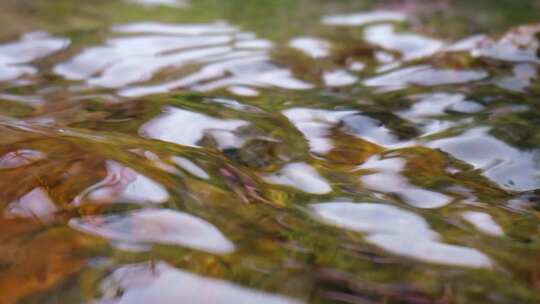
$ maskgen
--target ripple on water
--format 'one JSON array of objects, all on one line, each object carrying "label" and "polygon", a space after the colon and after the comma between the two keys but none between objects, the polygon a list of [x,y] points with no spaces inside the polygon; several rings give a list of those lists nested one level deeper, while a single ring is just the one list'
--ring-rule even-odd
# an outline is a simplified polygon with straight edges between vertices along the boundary
[{"label": "ripple on water", "polygon": [[345,70],[337,69],[339,70],[335,70],[327,71],[323,73],[323,78],[324,84],[328,87],[339,87],[354,85],[357,81],[357,77],[350,73]]},{"label": "ripple on water", "polygon": [[5,210],[4,215],[8,218],[25,218],[38,219],[45,222],[51,221],[54,217],[54,215],[58,210],[54,202],[44,188],[38,187],[29,192],[16,200],[10,203]]},{"label": "ripple on water", "polygon": [[477,250],[466,247],[441,243],[438,234],[431,229],[426,221],[420,216],[414,213],[385,204],[368,203],[332,202],[311,205],[316,217],[324,222],[338,227],[368,234],[366,241],[390,252],[432,263],[470,267],[491,267],[492,263],[488,256]]},{"label": "ripple on water", "polygon": [[404,61],[412,60],[433,55],[438,51],[441,50],[444,45],[441,41],[416,34],[410,33],[399,33],[394,31],[394,26],[387,24],[376,25],[366,28],[364,35],[364,39],[368,42],[374,45],[379,46],[390,51],[394,51],[400,53]]},{"label": "ripple on water", "polygon": [[334,148],[330,136],[330,131],[341,119],[349,115],[357,113],[354,111],[334,111],[318,109],[298,108],[291,108],[283,111],[283,113],[295,126],[304,136],[307,140],[311,151],[318,154],[325,154]]},{"label": "ripple on water", "polygon": [[289,42],[289,46],[302,52],[311,57],[316,58],[326,57],[330,55],[330,50],[331,44],[327,41],[314,37],[296,37]]},{"label": "ripple on water", "polygon": [[486,39],[477,45],[471,52],[473,56],[480,57],[486,57],[509,62],[521,62],[540,63],[538,52],[540,48],[540,43],[536,35],[540,32],[540,25],[533,25],[531,26],[522,26],[510,31],[500,39],[496,41],[490,39]]},{"label": "ripple on water", "polygon": [[531,64],[526,63],[522,64],[517,64],[513,67],[511,76],[504,76],[499,78],[494,81],[500,87],[504,89],[520,93],[525,92],[528,87],[534,83],[534,80],[538,78],[537,67]]},{"label": "ripple on water", "polygon": [[265,181],[271,184],[290,186],[307,193],[314,194],[326,194],[332,191],[331,187],[325,179],[312,167],[305,163],[291,163],[286,165],[278,172],[264,177]]},{"label": "ripple on water", "polygon": [[243,304],[254,303],[277,304],[299,304],[304,302],[299,300],[285,296],[254,290],[219,279],[202,276],[175,268],[164,262],[159,261],[155,263],[146,263],[126,265],[117,269],[102,283],[101,287],[104,297],[98,302],[104,304],[143,304],[150,303],[177,304],[180,299],[189,299],[190,303],[211,304],[225,304],[234,303]]},{"label": "ripple on water", "polygon": [[144,209],[123,214],[96,216],[91,216],[80,218],[73,218],[68,222],[71,227],[82,232],[100,236],[119,243],[136,246],[141,245],[154,244],[177,245],[216,254],[229,254],[235,250],[235,246],[213,225],[193,215],[169,209]]},{"label": "ripple on water", "polygon": [[115,161],[108,160],[106,163],[107,175],[103,180],[88,188],[75,198],[73,204],[77,205],[86,200],[93,202],[106,203],[121,202],[143,204],[153,203],[157,204],[166,202],[169,198],[169,193],[163,186],[156,182],[130,168]]},{"label": "ripple on water", "polygon": [[384,147],[389,147],[406,144],[405,142],[401,142],[396,134],[386,127],[383,123],[365,115],[359,114],[352,115],[348,115],[342,119],[343,127],[345,131],[361,138],[364,140],[371,142]]},{"label": "ripple on water", "polygon": [[180,167],[191,174],[199,178],[207,180],[210,178],[208,174],[200,167],[190,160],[186,158],[177,156],[172,156],[171,160]]},{"label": "ripple on water", "polygon": [[462,213],[462,217],[476,228],[482,232],[490,235],[497,236],[504,236],[504,232],[502,228],[496,223],[492,216],[486,213],[474,211],[467,211]]},{"label": "ripple on water", "polygon": [[417,119],[440,116],[444,116],[449,111],[465,113],[475,113],[485,109],[482,105],[478,103],[466,100],[465,95],[458,93],[449,93],[437,92],[439,93],[415,95],[417,96],[410,96],[416,100],[417,100],[408,110],[399,112],[399,115],[404,118],[409,119],[413,121]]},{"label": "ripple on water", "polygon": [[390,194],[397,194],[403,201],[412,206],[419,208],[439,208],[449,204],[452,200],[449,196],[429,189],[425,189],[412,185],[405,176],[400,173],[405,170],[406,160],[398,157],[382,158],[378,155],[374,155],[357,168],[371,172],[361,177],[360,180],[365,187],[372,190]]},{"label": "ripple on water", "polygon": [[[539,150],[506,143],[498,131],[480,124],[485,120],[498,126],[500,113],[521,111],[517,118],[531,130],[527,143],[534,146],[537,114],[533,113],[539,66],[539,26],[521,27],[495,39],[479,34],[454,42],[424,35],[438,32],[422,27],[424,20],[389,10],[324,16],[313,28],[272,42],[257,35],[265,31],[257,21],[256,33],[224,21],[201,23],[161,23],[161,13],[176,12],[179,18],[200,19],[215,15],[207,2],[200,17],[167,7],[156,10],[127,5],[149,21],[120,24],[107,29],[63,31],[73,36],[75,45],[67,52],[70,40],[43,33],[29,33],[14,41],[0,44],[0,99],[1,148],[0,163],[3,208],[0,223],[9,235],[19,224],[40,227],[23,238],[9,236],[2,239],[22,252],[37,240],[74,242],[89,247],[107,240],[115,247],[111,250],[82,250],[81,258],[89,260],[76,275],[93,276],[104,260],[108,277],[102,282],[99,303],[176,303],[184,301],[200,303],[302,303],[292,298],[255,289],[311,289],[314,303],[328,286],[319,284],[319,273],[356,272],[368,285],[368,297],[393,289],[385,298],[399,302],[403,284],[414,286],[426,278],[434,280],[426,294],[446,289],[448,273],[473,284],[462,291],[465,301],[479,294],[518,303],[532,302],[519,300],[529,287],[535,270],[527,255],[515,266],[510,259],[537,225],[530,213],[540,185]],[[321,233],[327,225],[363,234],[370,251],[377,247],[376,255],[395,255],[423,262],[462,267],[489,268],[496,264],[482,249],[495,250],[501,241],[510,254],[493,254],[500,262],[491,274],[517,287],[500,292],[492,288],[491,275],[426,265],[403,268],[403,277],[383,268],[376,259],[370,261],[326,245],[326,237],[311,239],[304,223]],[[10,265],[25,265],[24,284],[30,276],[53,278],[54,264],[67,269],[63,253],[58,263],[32,256],[31,263],[13,263],[9,254],[0,257],[0,275],[12,282]],[[349,292],[365,291],[355,282],[343,290],[345,281],[336,281],[336,298],[362,302],[364,294],[351,298]],[[330,200],[337,195],[351,197],[308,207],[317,224],[309,220],[293,206],[322,198]],[[182,0],[122,0],[148,6],[185,6]],[[116,250],[135,251],[138,261],[158,257],[157,262],[118,265],[132,257]],[[197,273],[186,272],[158,260],[163,254],[173,265],[186,264]],[[351,203],[360,196],[376,197],[386,203]],[[380,279],[359,274],[373,265],[381,273]],[[47,284],[40,279],[38,300],[49,295]],[[296,252],[314,252],[318,265]],[[401,281],[390,285],[380,281],[387,275]],[[197,210],[197,215],[175,210],[174,206]],[[51,293],[64,292],[65,284],[56,284]],[[66,237],[64,223],[68,221],[73,238]],[[228,223],[221,231],[210,219]],[[250,289],[225,280],[249,282]],[[256,202],[276,203],[280,210]],[[244,18],[244,12],[223,17]],[[518,209],[521,213],[505,212],[506,207]],[[160,97],[131,98],[163,93]],[[96,236],[77,242],[81,235]],[[295,239],[281,238],[283,232]],[[521,226],[508,230],[513,222]],[[244,27],[254,23],[239,21]]]},{"label": "ripple on water", "polygon": [[184,7],[188,6],[188,1],[186,0],[127,0],[127,1],[138,4],[146,6],[162,6],[180,7]]},{"label": "ripple on water", "polygon": [[20,167],[29,165],[40,160],[46,159],[46,154],[40,151],[33,150],[29,149],[22,149],[7,153],[0,157],[0,169],[14,169]]},{"label": "ripple on water", "polygon": [[388,89],[403,89],[409,87],[410,85],[425,86],[450,85],[455,84],[462,84],[482,80],[488,76],[487,72],[480,70],[460,70],[438,69],[432,67],[428,65],[418,65],[420,66],[415,66],[398,69],[379,76],[375,76],[364,81],[365,86],[380,87]]},{"label": "ripple on water", "polygon": [[422,131],[422,135],[427,135],[443,131],[452,127],[461,122],[448,120],[448,112],[456,112],[464,114],[473,114],[481,111],[485,108],[481,104],[471,101],[466,100],[464,94],[454,93],[455,94],[439,92],[440,93],[414,95],[410,97],[415,101],[409,109],[395,113],[400,117],[416,124]]},{"label": "ripple on water", "polygon": [[384,11],[380,11],[362,12],[350,14],[330,15],[324,16],[322,19],[322,23],[327,25],[338,26],[361,26],[366,25],[372,23],[393,21],[398,22],[402,22],[407,20],[407,16],[403,13],[392,11]]},{"label": "ripple on water", "polygon": [[426,143],[427,147],[440,149],[463,161],[467,162],[477,169],[481,169],[484,175],[504,189],[518,191],[522,191],[533,190],[540,187],[540,166],[538,162],[538,150],[523,151],[511,146],[491,135],[488,127],[477,127],[457,136],[436,140]]},{"label": "ripple on water", "polygon": [[233,132],[239,128],[250,124],[247,121],[219,119],[210,116],[173,107],[166,107],[165,113],[155,118],[143,125],[140,129],[140,133],[144,136],[186,146],[195,147],[199,147],[198,142],[206,135],[210,135],[216,142],[219,149],[233,148],[237,148],[241,146],[244,140]]},{"label": "ripple on water", "polygon": [[0,44],[0,81],[10,81],[18,78],[26,74],[33,74],[37,73],[37,69],[30,64],[33,61],[46,57],[67,47],[70,43],[69,39],[55,37],[43,32],[33,32],[23,35],[19,41],[5,44]]},{"label": "ripple on water", "polygon": [[[109,39],[104,46],[90,47],[66,62],[56,65],[54,72],[71,80],[83,80],[88,85],[116,89],[121,96],[132,97],[160,93],[165,93],[178,88],[189,88],[196,91],[208,91],[222,89],[228,89],[233,93],[245,96],[258,96],[257,88],[282,88],[292,90],[304,90],[312,88],[312,85],[294,77],[291,71],[272,62],[269,52],[274,46],[269,40],[259,39],[251,33],[241,32],[238,28],[223,22],[204,24],[168,24],[144,22],[112,27],[114,32],[123,36]],[[165,70],[171,74],[166,81],[155,83],[156,76]]]}]

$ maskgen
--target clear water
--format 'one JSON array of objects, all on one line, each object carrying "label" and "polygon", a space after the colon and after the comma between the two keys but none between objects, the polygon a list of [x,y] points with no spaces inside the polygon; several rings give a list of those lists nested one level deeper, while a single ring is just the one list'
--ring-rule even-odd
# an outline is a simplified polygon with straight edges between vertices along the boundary
[{"label": "clear water", "polygon": [[7,1],[0,2],[0,303],[142,303],[538,303],[540,283],[540,137],[539,95],[540,33],[538,1],[313,1],[301,0],[249,1],[175,0],[93,1]]}]

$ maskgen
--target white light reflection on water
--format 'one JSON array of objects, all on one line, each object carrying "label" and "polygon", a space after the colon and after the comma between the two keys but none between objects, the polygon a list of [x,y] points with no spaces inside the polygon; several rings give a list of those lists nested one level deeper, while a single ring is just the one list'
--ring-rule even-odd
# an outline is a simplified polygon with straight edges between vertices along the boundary
[{"label": "white light reflection on water", "polygon": [[323,76],[324,84],[328,87],[338,87],[349,86],[355,84],[357,81],[357,77],[350,73],[345,70],[334,70],[330,71],[324,72]]},{"label": "white light reflection on water", "polygon": [[519,191],[533,190],[540,187],[540,166],[538,162],[539,154],[538,150],[522,151],[513,147],[489,134],[489,128],[485,127],[477,127],[457,136],[436,140],[426,143],[427,147],[440,149],[450,154],[455,157],[468,163],[478,169],[482,169],[482,174],[496,183],[504,189]]},{"label": "white light reflection on water", "polygon": [[524,92],[528,87],[534,83],[534,80],[538,78],[537,67],[531,64],[517,64],[513,67],[511,76],[505,76],[498,79],[494,82],[500,87],[504,89],[513,91],[518,92]]},{"label": "white light reflection on water", "polygon": [[251,97],[255,97],[259,95],[259,92],[256,90],[249,87],[243,86],[230,86],[228,89],[228,91],[238,96]]},{"label": "white light reflection on water", "polygon": [[[121,36],[107,40],[106,45],[88,48],[70,60],[56,65],[54,72],[71,80],[83,80],[90,86],[104,87],[118,90],[120,96],[131,97],[168,92],[178,88],[189,88],[196,91],[207,91],[225,89],[243,96],[258,96],[257,88],[268,88],[273,87],[294,90],[312,89],[312,85],[294,77],[291,71],[272,62],[269,52],[273,47],[273,43],[267,40],[259,39],[251,33],[241,32],[238,28],[223,22],[203,24],[167,24],[147,22],[122,25],[113,27],[113,31]],[[172,73],[165,81],[157,82],[152,80],[161,73]]]},{"label": "white light reflection on water", "polygon": [[201,219],[190,214],[168,209],[144,209],[128,213],[111,215],[93,216],[71,219],[68,224],[76,230],[95,235],[117,242],[121,248],[131,248],[144,249],[145,245],[155,244],[176,245],[217,254],[225,254],[232,253],[235,249],[234,245],[213,225]]},{"label": "white light reflection on water", "polygon": [[[179,67],[184,64],[198,60],[203,60],[209,56],[226,53],[230,48],[218,45],[230,41],[229,37],[184,37],[180,38],[174,37],[157,37],[153,37],[117,38],[109,41],[109,47],[99,47],[88,49],[69,62],[56,67],[56,72],[69,79],[77,80],[88,79],[88,84],[112,88],[120,88],[130,84],[150,79],[156,72],[166,67]],[[167,53],[174,50],[187,49],[208,46],[201,50],[189,50],[179,53]]]},{"label": "white light reflection on water", "polygon": [[289,42],[289,46],[302,52],[309,56],[314,58],[318,58],[325,57],[330,55],[330,48],[331,46],[329,42],[318,38],[312,37],[296,37]]},{"label": "white light reflection on water", "polygon": [[395,134],[380,122],[368,116],[359,114],[352,115],[348,115],[342,119],[343,126],[343,130],[349,133],[368,141],[384,147],[395,147],[409,144],[406,142],[401,142],[396,134]]},{"label": "white light reflection on water", "polygon": [[442,48],[444,44],[438,40],[411,33],[405,33],[395,32],[393,26],[388,24],[381,25],[375,25],[367,28],[364,33],[364,39],[371,44],[379,46],[390,51],[400,52],[404,61],[412,60],[433,55]]},{"label": "white light reflection on water", "polygon": [[402,89],[411,85],[426,86],[431,86],[457,84],[467,83],[481,80],[487,77],[488,75],[485,71],[477,70],[461,70],[439,69],[434,68],[428,65],[418,65],[420,66],[415,66],[398,69],[379,76],[375,76],[367,79],[363,82],[366,86],[379,87],[390,89]]},{"label": "white light reflection on water", "polygon": [[456,245],[445,244],[439,241],[439,235],[429,227],[428,223],[420,216],[414,213],[388,205],[375,203],[332,202],[311,205],[316,217],[327,224],[359,232],[367,233],[366,241],[390,252],[431,263],[469,267],[491,267],[492,263],[488,256],[475,249]]},{"label": "white light reflection on water", "polygon": [[324,16],[322,19],[322,23],[327,25],[338,26],[361,26],[366,25],[372,23],[393,21],[398,22],[402,22],[407,20],[407,16],[403,13],[392,11],[373,11],[371,12],[362,12],[350,14],[332,15]]},{"label": "white light reflection on water", "polygon": [[33,163],[46,158],[46,154],[40,151],[33,150],[27,149],[18,150],[9,152],[4,155],[0,156],[0,169],[12,169],[20,167],[29,165]]},{"label": "white light reflection on water", "polygon": [[482,43],[488,39],[488,36],[481,34],[477,34],[472,36],[464,38],[453,43],[449,45],[444,48],[444,51],[449,52],[458,52],[471,51],[478,47]]},{"label": "white light reflection on water", "polygon": [[74,199],[73,204],[78,205],[85,200],[93,202],[105,203],[122,202],[143,204],[152,203],[165,203],[169,198],[169,193],[163,186],[156,182],[130,168],[123,165],[115,161],[108,160],[106,163],[107,175],[103,180],[90,187],[84,191]]},{"label": "white light reflection on water", "polygon": [[490,39],[486,39],[478,44],[476,48],[471,51],[472,55],[478,57],[487,57],[503,61],[520,63],[521,62],[540,63],[540,59],[538,57],[538,51],[540,48],[540,43],[537,38],[536,34],[540,32],[540,25],[533,25],[529,26],[523,26],[507,33],[500,39],[496,41]]},{"label": "white light reflection on water", "polygon": [[186,158],[177,156],[173,156],[172,155],[171,160],[180,167],[191,174],[199,178],[204,179],[206,180],[210,178],[208,174],[200,167],[190,160]]},{"label": "white light reflection on water", "polygon": [[47,222],[53,219],[55,213],[59,210],[44,188],[40,187],[34,189],[13,202],[10,203],[5,210],[4,215],[8,218],[32,218]]},{"label": "white light reflection on water", "polygon": [[[187,38],[182,36],[198,36],[197,42],[208,38],[212,38],[213,35],[219,35],[219,37],[226,37],[228,42],[232,38],[227,36],[227,34],[232,34],[238,31],[237,27],[232,26],[225,22],[218,21],[213,23],[193,24],[170,24],[155,22],[141,22],[113,26],[113,32],[125,34],[149,34],[172,35],[180,35],[178,36],[167,36],[167,37],[180,39]],[[178,41],[177,39],[173,39],[172,41]]]},{"label": "white light reflection on water", "polygon": [[455,93],[456,94],[442,93],[438,93],[412,96],[418,100],[408,110],[400,112],[399,115],[404,118],[413,120],[422,118],[426,118],[438,116],[443,116],[448,111],[452,111],[464,113],[475,113],[485,109],[481,104],[467,100],[463,94]]},{"label": "white light reflection on water", "polygon": [[504,232],[502,228],[495,221],[492,216],[486,213],[474,211],[467,211],[462,213],[462,217],[467,221],[472,224],[475,228],[487,234],[495,236],[504,236]]},{"label": "white light reflection on water", "polygon": [[325,179],[312,167],[305,163],[291,163],[284,166],[281,170],[274,174],[265,176],[264,178],[266,182],[273,184],[289,186],[296,188],[304,192],[312,194],[326,194],[332,191],[331,187]]},{"label": "white light reflection on water", "polygon": [[167,6],[183,8],[183,7],[187,7],[189,3],[185,0],[128,0],[128,1],[133,3],[138,4],[145,6]]},{"label": "white light reflection on water", "polygon": [[304,136],[308,141],[311,152],[319,154],[325,154],[333,149],[332,141],[330,138],[330,131],[342,118],[356,113],[356,111],[333,111],[317,109],[299,108],[291,108],[282,112],[295,126]]},{"label": "white light reflection on water", "polygon": [[390,194],[397,194],[403,201],[412,206],[419,208],[427,208],[429,209],[442,207],[450,203],[452,199],[448,196],[435,191],[418,187],[411,184],[406,177],[401,174],[405,169],[406,160],[398,157],[386,158],[382,159],[377,155],[371,157],[357,168],[363,170],[368,170],[369,173],[361,177],[361,181],[364,186],[372,190]]},{"label": "white light reflection on water", "polygon": [[332,111],[319,109],[297,108],[291,108],[283,111],[283,113],[305,137],[309,143],[310,151],[316,154],[325,154],[333,149],[332,136],[332,130],[342,124],[342,130],[357,137],[384,147],[394,147],[394,148],[412,145],[412,141],[400,141],[398,137],[382,123],[357,111]]},{"label": "white light reflection on water", "polygon": [[482,111],[485,108],[480,104],[472,101],[468,101],[463,94],[440,93],[424,94],[410,97],[415,101],[409,109],[398,112],[397,115],[418,125],[423,132],[423,136],[449,129],[459,123],[454,121],[444,120],[449,111],[471,114]]},{"label": "white light reflection on water", "polygon": [[71,42],[67,39],[54,37],[42,32],[33,32],[23,35],[19,41],[5,44],[0,44],[0,81],[8,81],[16,79],[26,74],[33,74],[37,73],[37,69],[30,64],[31,62],[51,55],[67,47]]},{"label": "white light reflection on water", "polygon": [[244,140],[233,133],[240,127],[248,126],[248,122],[241,120],[231,120],[219,119],[202,114],[172,107],[166,107],[165,113],[155,118],[143,125],[140,129],[140,133],[144,136],[186,146],[195,147],[199,147],[198,142],[202,139],[204,135],[211,135],[213,139],[217,142],[219,148],[222,149],[241,146]]},{"label": "white light reflection on water", "polygon": [[177,304],[185,298],[189,303],[210,304],[250,304],[254,303],[277,304],[302,304],[302,301],[285,296],[254,290],[222,280],[202,276],[175,268],[164,262],[126,265],[117,269],[102,283],[101,287],[104,297],[97,303],[104,304],[145,304],[149,303],[172,304]]}]

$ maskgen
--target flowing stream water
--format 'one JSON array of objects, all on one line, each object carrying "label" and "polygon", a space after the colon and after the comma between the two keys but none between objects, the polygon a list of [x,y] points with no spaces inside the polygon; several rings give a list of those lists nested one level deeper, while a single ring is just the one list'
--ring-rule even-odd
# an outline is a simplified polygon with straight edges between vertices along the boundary
[{"label": "flowing stream water", "polygon": [[93,303],[98,304],[257,303],[396,303],[423,304],[540,303],[540,16],[540,1],[475,1],[183,0],[80,1],[72,0],[7,0],[0,2],[0,304],[31,303]]}]

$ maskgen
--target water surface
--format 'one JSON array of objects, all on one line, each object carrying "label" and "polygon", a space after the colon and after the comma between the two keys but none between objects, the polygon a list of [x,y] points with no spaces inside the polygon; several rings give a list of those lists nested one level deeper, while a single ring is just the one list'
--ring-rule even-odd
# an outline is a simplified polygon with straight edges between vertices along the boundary
[{"label": "water surface", "polygon": [[540,280],[540,137],[539,108],[540,24],[538,1],[285,1],[141,0],[111,1],[5,1],[0,4],[0,242],[0,303],[313,303],[539,303]]}]

